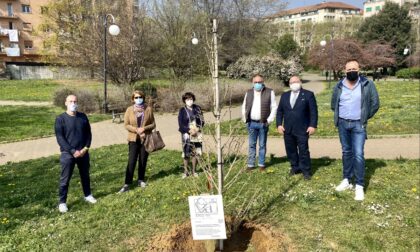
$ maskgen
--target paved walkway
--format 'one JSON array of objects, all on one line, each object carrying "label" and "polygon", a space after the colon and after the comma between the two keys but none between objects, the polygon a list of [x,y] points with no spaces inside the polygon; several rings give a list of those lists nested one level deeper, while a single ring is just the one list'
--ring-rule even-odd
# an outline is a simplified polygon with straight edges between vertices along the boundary
[{"label": "paved walkway", "polygon": [[[365,157],[370,158],[393,159],[402,157],[403,158],[416,159],[420,157],[420,140],[419,135],[413,135],[409,136],[400,136],[369,139],[366,143],[365,148]],[[0,145],[0,165],[10,161],[16,162],[26,160],[49,156],[55,154],[59,154],[59,149],[54,136],[41,139],[10,143]],[[93,137],[92,148],[97,148],[110,145],[126,143],[126,131],[123,124],[115,124],[109,120],[92,124],[92,131]],[[156,119],[157,127],[164,139],[166,145],[166,149],[173,150],[181,150],[181,139],[178,131],[177,118],[177,114],[157,114]],[[312,138],[309,143],[312,158],[328,157],[331,158],[341,158],[341,147],[338,138]],[[285,156],[285,152],[283,140],[280,136],[269,137],[267,144],[267,155],[281,156]],[[304,79],[309,81],[304,84],[304,88],[311,90],[317,93],[321,92],[324,88],[321,76],[310,74],[305,74]],[[227,120],[240,118],[241,114],[240,106],[235,108],[222,110],[222,120]],[[206,141],[205,149],[212,151],[215,149],[215,143],[212,136],[205,136]],[[235,139],[241,143],[241,153],[246,154],[248,146],[247,143],[247,137],[239,137]],[[212,124],[215,120],[211,112],[210,112],[204,115],[206,122]],[[222,137],[222,143],[228,141],[227,137]],[[279,97],[277,97],[277,102],[279,101]]]},{"label": "paved walkway", "polygon": [[35,102],[17,101],[1,100],[0,101],[0,106],[8,106],[6,105],[15,106],[50,106],[53,104],[50,102],[45,102],[41,101]]}]

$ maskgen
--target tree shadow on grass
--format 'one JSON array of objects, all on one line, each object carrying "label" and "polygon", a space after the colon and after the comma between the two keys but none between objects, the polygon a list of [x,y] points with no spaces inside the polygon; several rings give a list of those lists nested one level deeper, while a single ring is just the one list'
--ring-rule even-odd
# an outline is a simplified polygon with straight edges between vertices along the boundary
[{"label": "tree shadow on grass", "polygon": [[153,174],[149,176],[147,176],[147,181],[153,181],[161,179],[168,176],[173,175],[181,174],[183,171],[183,167],[180,165],[172,165],[171,168],[164,170],[160,170],[156,173]]},{"label": "tree shadow on grass", "polygon": [[266,168],[273,166],[278,164],[287,163],[289,162],[287,158],[288,157],[282,156],[284,157],[276,157],[272,154],[270,154],[269,160],[270,161],[266,162]]},{"label": "tree shadow on grass", "polygon": [[375,173],[376,169],[386,167],[386,163],[382,160],[378,159],[368,159],[366,160],[365,161],[365,167],[367,168],[365,171],[365,191],[369,186],[369,184],[371,179]]},{"label": "tree shadow on grass", "polygon": [[312,175],[315,175],[319,169],[324,168],[328,168],[334,161],[335,160],[328,157],[320,157],[322,158],[312,159],[311,160],[311,169]]},{"label": "tree shadow on grass", "polygon": [[274,205],[278,205],[281,209],[286,203],[285,199],[286,199],[288,192],[289,192],[298,185],[301,181],[302,180],[294,180],[285,188],[263,206],[260,209],[255,215],[251,216],[251,219],[254,220],[258,219],[262,217],[265,217],[266,215]]},{"label": "tree shadow on grass", "polygon": [[[316,159],[311,159],[311,170],[313,176],[320,168],[326,168],[331,165],[331,163],[335,160],[328,157],[324,157]],[[289,160],[285,156],[281,157],[274,157],[274,155],[270,155],[269,162],[266,163],[266,167],[274,166],[275,165],[285,163],[289,164]],[[290,169],[290,164],[289,167]]]}]

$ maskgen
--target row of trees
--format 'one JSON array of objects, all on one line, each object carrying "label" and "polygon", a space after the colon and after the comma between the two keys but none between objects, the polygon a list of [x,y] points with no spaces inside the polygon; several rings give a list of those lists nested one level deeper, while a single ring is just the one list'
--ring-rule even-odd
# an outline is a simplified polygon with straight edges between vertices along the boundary
[{"label": "row of trees", "polygon": [[[211,0],[153,0],[119,1],[105,0],[101,1],[89,0],[52,0],[45,17],[43,27],[45,38],[47,61],[68,65],[87,68],[98,74],[103,62],[103,54],[102,50],[104,29],[103,24],[105,15],[109,13],[116,17],[116,22],[121,29],[121,33],[116,37],[108,36],[109,65],[108,72],[110,79],[117,84],[130,84],[166,69],[168,77],[184,78],[191,75],[192,70],[197,73],[205,74],[209,73],[209,50],[211,34],[211,19],[217,18],[219,22],[220,45],[219,50],[219,61],[222,67],[226,67],[242,56],[257,53],[262,47],[267,46],[268,34],[265,30],[266,24],[263,18],[273,10],[280,10],[283,6],[282,1],[272,0],[249,0],[245,1]],[[200,42],[195,46],[191,44],[191,37],[193,33],[197,35]]]},{"label": "row of trees", "polygon": [[[347,24],[351,26],[358,25],[358,29],[354,29],[354,32],[350,32],[343,27],[343,22],[330,22],[319,24],[304,24],[303,29],[310,28],[308,40],[310,43],[310,47],[308,51],[304,52],[293,39],[292,34],[286,34],[274,41],[274,48],[278,53],[284,57],[299,55],[303,57],[306,64],[312,66],[327,70],[333,70],[335,78],[344,67],[345,61],[350,58],[360,59],[359,60],[363,68],[367,70],[375,70],[379,68],[392,67],[401,67],[420,64],[419,60],[412,60],[420,57],[419,50],[415,50],[414,45],[415,38],[413,36],[411,19],[408,14],[408,10],[407,6],[400,7],[399,5],[388,1],[381,12],[376,15],[366,19],[361,22],[357,20],[352,20]],[[412,50],[416,52],[409,55],[404,55],[404,49],[410,44]],[[327,39],[327,43],[325,47],[320,46],[319,42],[323,39]]]},{"label": "row of trees", "polygon": [[[194,73],[209,74],[209,52],[211,32],[210,19],[217,18],[219,22],[219,57],[220,67],[226,70],[230,64],[231,76],[239,76],[241,64],[231,65],[241,58],[250,57],[246,62],[252,62],[253,57],[266,56],[275,51],[277,57],[267,56],[285,62],[298,56],[308,64],[324,69],[333,69],[336,76],[346,58],[359,58],[365,69],[375,69],[379,67],[402,66],[408,62],[403,53],[405,46],[413,43],[411,21],[406,8],[390,2],[385,5],[381,13],[363,21],[356,19],[344,22],[313,24],[305,24],[311,47],[306,51],[301,49],[290,34],[277,38],[271,34],[279,27],[272,26],[265,18],[273,11],[281,10],[284,6],[283,2],[278,0],[249,0],[245,1],[213,0],[147,0],[133,1],[57,0],[51,2],[43,24],[48,60],[62,64],[90,69],[94,73],[102,74],[103,56],[102,48],[104,31],[103,26],[104,16],[109,13],[113,14],[122,32],[116,37],[108,36],[109,63],[108,75],[115,84],[131,84],[139,80],[166,72],[166,77],[187,78]],[[334,38],[333,43],[328,42],[325,48],[319,46],[319,41],[325,38],[327,34],[332,34]],[[199,38],[199,45],[191,45],[192,33]],[[418,51],[410,56],[419,56]]]}]

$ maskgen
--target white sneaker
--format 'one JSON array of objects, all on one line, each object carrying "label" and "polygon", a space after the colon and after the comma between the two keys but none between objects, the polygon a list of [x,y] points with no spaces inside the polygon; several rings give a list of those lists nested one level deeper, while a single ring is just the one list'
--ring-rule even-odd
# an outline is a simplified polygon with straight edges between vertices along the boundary
[{"label": "white sneaker", "polygon": [[194,178],[195,177],[198,177],[199,176],[198,173],[193,173]]},{"label": "white sneaker", "polygon": [[359,201],[363,201],[364,199],[364,187],[359,185],[356,185],[355,190],[355,196],[354,200]]},{"label": "white sneaker", "polygon": [[92,204],[94,204],[98,201],[91,195],[87,195],[89,196],[85,197],[85,201],[86,201]]},{"label": "white sneaker", "polygon": [[353,186],[349,183],[348,179],[343,179],[341,183],[334,189],[338,192],[340,192],[348,189],[352,189]]},{"label": "white sneaker", "polygon": [[66,204],[67,203],[60,203],[58,207],[60,213],[64,213],[68,212],[68,208]]},{"label": "white sneaker", "polygon": [[184,179],[188,177],[188,175],[184,173],[183,173],[181,177],[183,178],[181,179]]},{"label": "white sneaker", "polygon": [[139,181],[138,184],[139,187],[144,188],[148,185],[143,181]]}]

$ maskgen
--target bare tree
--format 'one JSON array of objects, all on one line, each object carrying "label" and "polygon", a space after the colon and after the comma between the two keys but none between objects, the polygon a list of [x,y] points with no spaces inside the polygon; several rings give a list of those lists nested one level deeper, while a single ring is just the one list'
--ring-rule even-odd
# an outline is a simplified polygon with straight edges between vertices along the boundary
[{"label": "bare tree", "polygon": [[153,41],[154,37],[152,24],[146,15],[147,11],[140,8],[136,9],[126,1],[117,2],[109,0],[100,1],[86,0],[59,0],[50,2],[48,11],[45,15],[43,26],[46,44],[50,44],[49,53],[45,55],[48,61],[64,65],[90,69],[101,75],[101,67],[103,63],[103,39],[105,15],[110,14],[116,17],[116,21],[122,32],[116,37],[108,36],[108,50],[109,60],[107,69],[109,76],[113,83],[118,85],[131,84],[138,80],[144,78],[144,68],[153,64],[155,58],[153,53],[155,49]]},{"label": "bare tree", "polygon": [[377,68],[384,67],[388,67],[395,66],[396,60],[395,50],[390,43],[373,41],[365,45],[364,48],[363,66],[368,69],[376,70]]},{"label": "bare tree", "polygon": [[[362,46],[357,41],[351,40],[343,40],[333,40],[332,43],[330,42],[324,47],[317,45],[310,49],[308,60],[309,64],[316,66],[322,69],[332,70],[334,75],[334,79],[337,79],[340,71],[344,69],[347,60],[354,58],[359,59],[363,57],[364,52]],[[360,63],[363,64],[363,62]]]},{"label": "bare tree", "polygon": [[322,69],[331,70],[334,72],[334,77],[336,80],[340,73],[345,67],[345,63],[350,59],[359,59],[361,67],[368,70],[374,70],[380,67],[387,67],[395,65],[395,51],[389,44],[376,42],[371,43],[364,46],[359,42],[355,40],[345,39],[338,39],[329,43],[324,47],[317,45],[314,46],[309,53],[309,63]]}]

